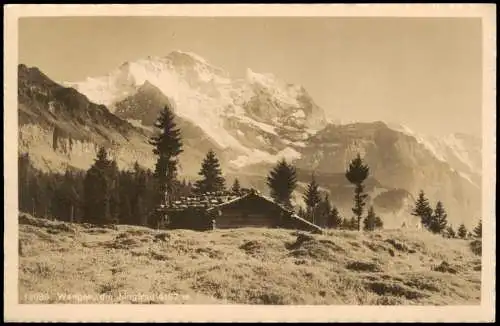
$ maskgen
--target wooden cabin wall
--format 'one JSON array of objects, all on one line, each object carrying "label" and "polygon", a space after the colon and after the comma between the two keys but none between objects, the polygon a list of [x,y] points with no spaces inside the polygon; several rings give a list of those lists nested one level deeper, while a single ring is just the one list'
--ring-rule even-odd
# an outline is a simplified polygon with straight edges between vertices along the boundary
[{"label": "wooden cabin wall", "polygon": [[276,205],[260,197],[248,197],[223,206],[219,208],[221,214],[216,210],[212,210],[208,212],[203,209],[188,208],[187,210],[171,211],[167,212],[169,220],[168,228],[173,229],[187,229],[203,231],[212,229],[212,219],[215,219],[215,225],[216,229],[238,228],[245,227],[283,228],[304,230],[313,232],[317,231],[314,227],[298,219],[292,218],[291,214],[284,211]]},{"label": "wooden cabin wall", "polygon": [[211,229],[211,220],[205,212],[203,211],[191,209],[188,209],[183,211],[176,211],[168,212],[169,221],[168,228],[173,229],[188,229],[201,231]]},{"label": "wooden cabin wall", "polygon": [[273,204],[258,198],[249,198],[234,203],[221,208],[221,215],[216,217],[216,229],[246,227],[266,227],[270,228],[279,227],[281,223],[280,214],[280,210]]}]

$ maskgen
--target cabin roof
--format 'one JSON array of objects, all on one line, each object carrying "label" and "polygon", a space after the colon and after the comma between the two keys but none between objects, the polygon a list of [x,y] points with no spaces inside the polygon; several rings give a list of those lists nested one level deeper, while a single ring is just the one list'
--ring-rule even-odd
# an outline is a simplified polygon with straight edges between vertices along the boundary
[{"label": "cabin roof", "polygon": [[229,202],[233,202],[234,200],[242,198],[254,191],[250,190],[244,191],[241,193],[236,193],[224,191],[218,192],[209,192],[197,195],[181,197],[173,202],[166,206],[161,206],[161,209],[170,210],[180,211],[188,209],[208,210],[212,208],[217,207],[225,203]]},{"label": "cabin roof", "polygon": [[258,192],[254,191],[251,191],[241,196],[236,197],[222,203],[209,208],[208,211],[214,210],[215,209],[224,207],[233,203],[252,196],[260,198],[279,208],[283,211],[288,213],[293,214],[294,212],[281,205],[277,203],[273,200],[265,196]]}]

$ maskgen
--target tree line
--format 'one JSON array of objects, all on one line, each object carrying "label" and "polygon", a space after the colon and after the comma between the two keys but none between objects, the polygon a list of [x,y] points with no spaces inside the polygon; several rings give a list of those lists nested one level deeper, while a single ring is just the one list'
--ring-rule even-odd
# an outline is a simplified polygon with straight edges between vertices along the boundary
[{"label": "tree line", "polygon": [[[151,170],[143,168],[136,162],[133,168],[127,171],[119,171],[115,161],[108,158],[104,148],[100,148],[94,163],[87,171],[82,171],[67,169],[64,174],[42,172],[34,168],[28,154],[21,154],[18,161],[19,165],[19,210],[41,217],[51,218],[63,221],[83,223],[102,224],[112,224],[116,223],[146,226],[152,226],[153,221],[149,218],[157,203],[156,178]],[[175,183],[176,191],[181,195],[190,195],[193,191],[191,182],[184,180]]]},{"label": "tree line", "polygon": [[479,219],[478,223],[474,229],[470,233],[462,222],[456,231],[447,221],[447,214],[443,202],[439,200],[437,201],[434,210],[431,206],[423,190],[420,190],[416,200],[411,214],[420,218],[420,222],[423,228],[433,233],[442,235],[451,238],[462,238],[462,239],[475,237],[476,238],[482,238],[482,220]]}]

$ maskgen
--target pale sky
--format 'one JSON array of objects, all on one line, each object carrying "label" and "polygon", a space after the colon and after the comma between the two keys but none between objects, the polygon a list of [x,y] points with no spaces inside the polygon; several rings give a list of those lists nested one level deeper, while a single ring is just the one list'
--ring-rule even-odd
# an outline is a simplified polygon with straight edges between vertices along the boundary
[{"label": "pale sky", "polygon": [[384,121],[404,124],[418,132],[437,135],[458,132],[481,135],[482,57],[481,20],[476,18],[282,18],[137,17],[75,17],[51,18],[23,18],[19,20],[19,63],[38,67],[55,81],[80,81],[87,77],[104,75],[125,62],[149,56],[163,56],[174,50],[194,52],[227,71],[234,77],[242,77],[248,67],[256,72],[271,73],[286,81],[303,85],[318,104],[334,119],[362,121]]}]

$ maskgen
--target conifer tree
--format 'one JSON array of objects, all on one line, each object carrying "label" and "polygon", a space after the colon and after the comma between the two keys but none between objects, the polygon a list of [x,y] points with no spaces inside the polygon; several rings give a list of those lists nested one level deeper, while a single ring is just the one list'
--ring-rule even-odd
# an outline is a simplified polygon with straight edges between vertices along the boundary
[{"label": "conifer tree", "polygon": [[482,237],[482,219],[480,219],[477,226],[473,229],[473,234],[475,238],[481,239]]},{"label": "conifer tree", "polygon": [[416,202],[415,200],[415,205],[411,214],[414,216],[420,217],[422,225],[423,226],[427,229],[430,229],[430,225],[431,223],[433,210],[432,210],[423,190],[421,190],[418,195]]},{"label": "conifer tree", "polygon": [[446,228],[447,224],[447,214],[441,201],[438,201],[434,210],[434,213],[431,220],[430,227],[431,232],[436,233],[440,233]]},{"label": "conifer tree", "polygon": [[342,228],[346,230],[358,230],[358,224],[357,219],[356,217],[352,217],[350,218],[345,218],[343,221]]},{"label": "conifer tree", "polygon": [[157,196],[156,200],[160,202],[169,202],[177,196],[173,193],[174,189],[174,183],[177,177],[178,157],[183,151],[180,131],[177,127],[174,115],[169,105],[166,105],[156,121],[154,126],[160,130],[159,134],[154,136],[150,140],[150,144],[154,146],[153,153],[158,156],[155,168],[155,177],[158,179],[156,184],[158,188]]},{"label": "conifer tree", "polygon": [[152,207],[150,211],[145,208],[146,206],[146,200],[141,196],[140,196],[136,198],[135,205],[133,209],[134,214],[136,223],[138,225],[144,226],[148,226],[148,213],[153,209]]},{"label": "conifer tree", "polygon": [[338,229],[342,227],[343,220],[339,213],[338,209],[334,206],[333,206],[328,217],[327,223],[327,227],[330,228]]},{"label": "conifer tree", "polygon": [[446,236],[450,238],[454,238],[456,237],[456,233],[452,226],[450,224],[448,227],[447,225],[446,232]]},{"label": "conifer tree", "polygon": [[41,173],[41,191],[40,195],[42,198],[41,204],[41,208],[42,216],[46,218],[53,219],[55,218],[54,211],[54,203],[53,198],[58,185],[61,181],[59,177],[51,177],[50,174]]},{"label": "conifer tree", "polygon": [[299,206],[297,213],[298,216],[305,219],[307,218],[307,213],[305,209],[301,206]]},{"label": "conifer tree", "polygon": [[275,202],[285,206],[290,209],[292,208],[291,199],[292,194],[296,187],[297,183],[296,169],[292,164],[287,163],[285,159],[281,159],[271,171],[267,177],[267,184],[270,189],[271,196]]},{"label": "conifer tree", "polygon": [[354,205],[352,211],[356,218],[356,226],[359,231],[361,231],[361,220],[367,196],[364,192],[364,187],[363,183],[369,174],[369,167],[364,164],[359,153],[358,153],[356,158],[351,161],[345,175],[349,182],[355,185],[354,198]]},{"label": "conifer tree", "polygon": [[110,161],[109,167],[106,174],[109,181],[109,197],[110,205],[111,223],[119,223],[119,219],[120,213],[123,213],[120,200],[120,185],[119,170],[116,162],[114,159]]},{"label": "conifer tree", "polygon": [[31,164],[28,153],[18,155],[18,189],[19,187],[18,196],[18,203],[20,211],[32,213],[33,209],[31,208],[33,203],[30,191],[31,190],[30,183],[32,179],[32,169]]},{"label": "conifer tree", "polygon": [[29,184],[28,192],[30,196],[31,203],[30,204],[31,211],[30,212],[33,216],[37,216],[41,217],[45,214],[44,202],[45,200],[43,190],[43,183],[40,173],[35,172],[30,179]]},{"label": "conifer tree", "polygon": [[136,222],[135,218],[132,213],[132,208],[130,195],[126,192],[125,192],[121,194],[120,199],[120,203],[117,220],[120,221],[120,224],[137,225],[138,225],[137,220]]},{"label": "conifer tree", "polygon": [[118,194],[117,199],[119,204],[118,209],[118,219],[121,224],[135,225],[138,224],[136,218],[133,213],[133,206],[135,203],[135,198],[136,193],[135,189],[136,185],[134,179],[133,172],[129,171],[121,171],[118,175]]},{"label": "conifer tree", "polygon": [[194,194],[195,192],[194,186],[191,181],[188,181],[186,187],[187,191],[190,196]]},{"label": "conifer tree", "polygon": [[96,155],[96,158],[94,162],[94,166],[99,169],[104,170],[106,170],[112,167],[113,162],[112,160],[108,158],[108,154],[106,149],[104,146],[100,146]]},{"label": "conifer tree", "polygon": [[225,189],[225,180],[222,173],[219,161],[215,154],[213,150],[209,150],[209,151],[203,161],[200,172],[198,174],[203,178],[195,182],[195,192],[200,193],[224,191]]},{"label": "conifer tree", "polygon": [[241,193],[241,186],[239,182],[238,178],[235,178],[235,179],[231,188],[231,192],[238,195]]},{"label": "conifer tree", "polygon": [[110,208],[110,194],[112,186],[109,170],[112,166],[112,161],[107,158],[107,154],[104,147],[100,147],[96,159],[94,163],[87,172],[84,181],[84,220],[89,223],[100,224],[109,224],[114,222],[113,219]]},{"label": "conifer tree", "polygon": [[317,206],[317,210],[315,212],[315,224],[319,225],[324,227],[327,226],[330,213],[331,213],[332,207],[329,197],[328,193],[326,193],[324,197]]},{"label": "conifer tree", "polygon": [[313,174],[310,182],[307,187],[306,191],[303,197],[305,202],[308,213],[309,219],[312,223],[316,223],[318,212],[317,206],[321,201],[321,199],[319,191],[319,187],[317,183]]},{"label": "conifer tree", "polygon": [[81,192],[79,192],[78,187],[81,182],[74,174],[67,170],[65,175],[64,182],[63,186],[67,195],[67,199],[69,203],[69,220],[72,222],[76,222],[77,218],[77,212],[80,205],[81,207]]},{"label": "conifer tree", "polygon": [[72,171],[66,170],[65,174],[61,176],[60,180],[56,180],[56,186],[54,190],[52,198],[52,202],[53,202],[51,211],[54,216],[55,217],[60,220],[74,222],[76,218],[76,212],[80,203],[79,202],[79,195],[76,188],[76,181],[71,172]]},{"label": "conifer tree", "polygon": [[110,211],[109,198],[109,183],[106,177],[105,172],[94,166],[87,171],[84,183],[84,221],[88,223],[97,224],[106,224],[111,223],[112,220]]},{"label": "conifer tree", "polygon": [[382,228],[383,227],[383,223],[380,217],[376,215],[376,214],[372,205],[368,210],[367,216],[364,220],[364,230],[369,231],[373,231],[376,229]]},{"label": "conifer tree", "polygon": [[131,208],[132,220],[135,222],[133,223],[138,225],[147,226],[147,218],[148,212],[146,202],[147,202],[146,197],[148,197],[148,182],[147,173],[136,161],[133,168],[132,176],[132,180],[133,189],[131,189]]},{"label": "conifer tree", "polygon": [[468,232],[464,224],[463,223],[459,226],[458,231],[458,237],[464,239],[466,238]]}]

